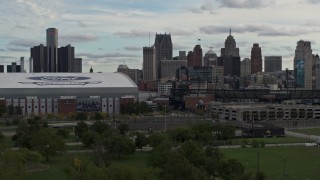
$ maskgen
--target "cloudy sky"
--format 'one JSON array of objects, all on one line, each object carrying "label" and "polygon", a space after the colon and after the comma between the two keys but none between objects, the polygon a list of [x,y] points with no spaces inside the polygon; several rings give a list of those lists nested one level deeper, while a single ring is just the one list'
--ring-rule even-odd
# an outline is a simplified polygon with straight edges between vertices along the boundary
[{"label": "cloudy sky", "polygon": [[251,48],[253,43],[259,43],[262,48],[263,56],[274,55],[283,55],[283,68],[292,69],[292,64],[296,42],[301,39],[311,41],[314,54],[320,53],[320,0],[0,0],[1,4],[0,9],[0,64],[8,64],[14,61],[18,61],[20,56],[30,57],[29,48],[41,44],[45,44],[45,32],[47,28],[54,27],[59,29],[59,46],[70,44],[75,47],[76,56],[83,58],[83,71],[86,72],[92,66],[95,71],[114,72],[119,64],[125,63],[131,68],[142,68],[142,47],[154,43],[155,33],[171,33],[174,49],[174,56],[178,55],[179,50],[191,51],[196,43],[197,39],[201,39],[201,45],[205,54],[211,47],[219,56],[230,27],[240,50],[241,58],[250,57]]}]

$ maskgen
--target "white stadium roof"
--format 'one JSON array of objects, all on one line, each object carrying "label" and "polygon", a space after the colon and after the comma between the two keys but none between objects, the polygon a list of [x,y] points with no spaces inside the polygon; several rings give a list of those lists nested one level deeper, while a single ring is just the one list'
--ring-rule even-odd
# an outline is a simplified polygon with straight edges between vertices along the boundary
[{"label": "white stadium roof", "polygon": [[120,73],[0,73],[0,97],[35,96],[45,96],[43,97],[52,96],[93,96],[95,95],[108,97],[109,96],[134,95],[138,94],[138,90],[137,86],[127,75]]}]

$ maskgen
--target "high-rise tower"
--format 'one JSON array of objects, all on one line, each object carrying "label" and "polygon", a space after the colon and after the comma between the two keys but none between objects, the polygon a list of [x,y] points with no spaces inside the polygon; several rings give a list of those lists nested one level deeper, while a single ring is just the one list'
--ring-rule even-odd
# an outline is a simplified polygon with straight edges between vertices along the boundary
[{"label": "high-rise tower", "polygon": [[156,66],[156,50],[154,46],[150,47],[143,47],[143,80],[146,81],[153,81],[157,80],[157,76],[156,71],[157,73]]},{"label": "high-rise tower", "polygon": [[48,28],[46,31],[47,49],[47,66],[48,72],[58,72],[58,35],[58,29],[54,28]]},{"label": "high-rise tower", "polygon": [[157,75],[157,79],[160,79],[161,77],[161,60],[172,60],[173,56],[173,47],[172,43],[171,36],[170,34],[156,34],[155,41],[154,45],[156,50],[156,63]]},{"label": "high-rise tower", "polygon": [[313,60],[313,56],[311,46],[311,42],[307,41],[300,40],[297,44],[295,52],[294,63],[294,67],[296,83],[296,87],[299,88],[303,88],[307,90],[311,90],[312,88],[312,72]]},{"label": "high-rise tower", "polygon": [[220,66],[224,66],[224,75],[227,76],[240,76],[240,63],[239,48],[236,47],[236,42],[234,38],[231,33],[231,28],[229,34],[225,42],[225,47],[223,48],[221,48],[221,57],[218,58],[218,65]]},{"label": "high-rise tower", "polygon": [[252,48],[251,51],[251,74],[257,74],[258,72],[262,72],[262,59],[261,48],[258,43],[254,43]]},{"label": "high-rise tower", "polygon": [[231,33],[231,28],[229,34],[229,35],[226,40],[225,43],[225,48],[221,48],[221,57],[224,56],[228,56],[239,57],[239,48],[236,47],[236,42],[234,38]]}]

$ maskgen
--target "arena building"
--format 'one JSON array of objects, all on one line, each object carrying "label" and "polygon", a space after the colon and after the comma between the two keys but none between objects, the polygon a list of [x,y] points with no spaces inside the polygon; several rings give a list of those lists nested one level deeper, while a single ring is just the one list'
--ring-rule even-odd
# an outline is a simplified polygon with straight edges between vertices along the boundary
[{"label": "arena building", "polygon": [[4,73],[0,75],[0,104],[11,105],[21,107],[23,115],[32,113],[36,115],[41,114],[53,113],[58,114],[66,114],[74,112],[103,112],[111,114],[116,114],[120,112],[121,97],[126,96],[138,97],[138,87],[127,75],[120,73],[32,73]]}]

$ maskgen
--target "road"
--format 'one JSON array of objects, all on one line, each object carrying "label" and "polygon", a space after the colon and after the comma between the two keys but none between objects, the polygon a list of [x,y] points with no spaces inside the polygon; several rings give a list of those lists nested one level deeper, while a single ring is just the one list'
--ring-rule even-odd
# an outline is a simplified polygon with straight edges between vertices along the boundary
[{"label": "road", "polygon": [[298,133],[293,132],[291,131],[287,131],[286,129],[286,135],[296,137],[309,139],[313,141],[317,141],[320,140],[320,136],[314,135],[309,135]]}]

